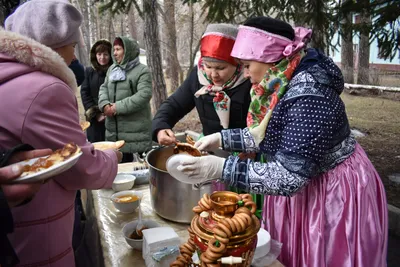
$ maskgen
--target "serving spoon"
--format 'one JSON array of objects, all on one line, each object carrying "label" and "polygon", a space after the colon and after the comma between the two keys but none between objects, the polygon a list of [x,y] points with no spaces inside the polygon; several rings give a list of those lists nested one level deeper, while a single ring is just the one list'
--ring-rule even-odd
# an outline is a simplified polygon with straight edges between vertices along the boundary
[{"label": "serving spoon", "polygon": [[138,215],[139,213],[138,223],[136,227],[136,234],[141,237],[143,236],[142,229],[143,231],[145,227],[142,220],[141,203],[141,197],[139,200],[139,205],[138,209],[139,207]]}]

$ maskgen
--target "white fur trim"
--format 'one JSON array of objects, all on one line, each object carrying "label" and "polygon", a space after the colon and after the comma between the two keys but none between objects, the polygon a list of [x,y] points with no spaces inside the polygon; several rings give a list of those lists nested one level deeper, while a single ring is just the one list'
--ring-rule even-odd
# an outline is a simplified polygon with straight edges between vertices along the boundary
[{"label": "white fur trim", "polygon": [[75,76],[71,69],[66,64],[63,58],[57,53],[50,48],[32,39],[13,32],[7,31],[0,27],[0,53],[4,53],[22,63],[45,73],[47,73],[58,78],[64,82],[75,92],[77,91],[77,85]]}]

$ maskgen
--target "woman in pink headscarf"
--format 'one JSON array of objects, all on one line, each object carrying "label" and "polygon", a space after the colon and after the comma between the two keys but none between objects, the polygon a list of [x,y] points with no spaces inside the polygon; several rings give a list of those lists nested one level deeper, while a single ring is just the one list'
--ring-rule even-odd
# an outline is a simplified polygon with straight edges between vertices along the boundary
[{"label": "woman in pink headscarf", "polygon": [[258,152],[258,162],[248,159],[244,160],[234,156],[224,159],[213,156],[205,156],[182,161],[178,169],[194,179],[220,179],[226,183],[246,191],[266,195],[263,210],[263,225],[270,233],[272,238],[283,243],[280,261],[286,266],[331,267],[342,266],[386,266],[387,238],[387,206],[385,192],[380,178],[364,151],[351,134],[344,104],[339,96],[344,86],[341,72],[331,59],[315,49],[304,49],[312,31],[304,28],[293,28],[285,22],[266,17],[256,17],[249,20],[241,26],[231,55],[241,60],[253,84],[251,95],[252,99],[247,119],[247,129],[229,129],[206,136],[195,144],[201,151],[221,146],[228,151]]}]

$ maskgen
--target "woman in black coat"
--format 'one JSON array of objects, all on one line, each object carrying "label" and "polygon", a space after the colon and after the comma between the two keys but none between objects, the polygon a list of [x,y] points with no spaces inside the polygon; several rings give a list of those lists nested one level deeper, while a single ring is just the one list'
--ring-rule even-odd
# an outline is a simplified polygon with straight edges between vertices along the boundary
[{"label": "woman in black coat", "polygon": [[98,40],[92,47],[90,53],[91,67],[86,68],[85,73],[85,79],[81,87],[81,96],[85,112],[86,119],[90,122],[90,126],[87,130],[87,137],[90,142],[97,142],[105,140],[105,117],[99,109],[97,105],[98,101],[99,88],[104,82],[108,68],[112,65],[111,54],[111,48],[112,46],[110,42],[106,40]]},{"label": "woman in black coat", "polygon": [[250,96],[249,92],[251,87],[250,81],[245,78],[243,66],[229,55],[234,44],[237,33],[237,27],[229,24],[209,24],[202,38],[200,48],[201,56],[198,65],[191,73],[182,85],[163,103],[157,111],[152,123],[152,139],[162,145],[170,145],[177,141],[172,130],[173,126],[194,108],[196,108],[202,125],[202,134],[207,135],[229,128],[242,128],[246,127],[246,118],[250,101]]}]

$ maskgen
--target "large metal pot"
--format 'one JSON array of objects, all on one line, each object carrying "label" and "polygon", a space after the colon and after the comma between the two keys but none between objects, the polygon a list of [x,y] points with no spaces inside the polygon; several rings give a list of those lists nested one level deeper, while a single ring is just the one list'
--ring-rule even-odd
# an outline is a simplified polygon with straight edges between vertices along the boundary
[{"label": "large metal pot", "polygon": [[199,185],[194,185],[182,183],[171,176],[166,170],[166,161],[173,153],[173,146],[169,147],[162,147],[151,150],[146,157],[146,161],[149,167],[150,172],[150,176],[149,180],[150,184],[151,202],[154,210],[159,216],[172,221],[183,223],[190,223],[194,215],[192,208],[197,205],[204,193],[212,194],[212,186],[211,182]]}]

